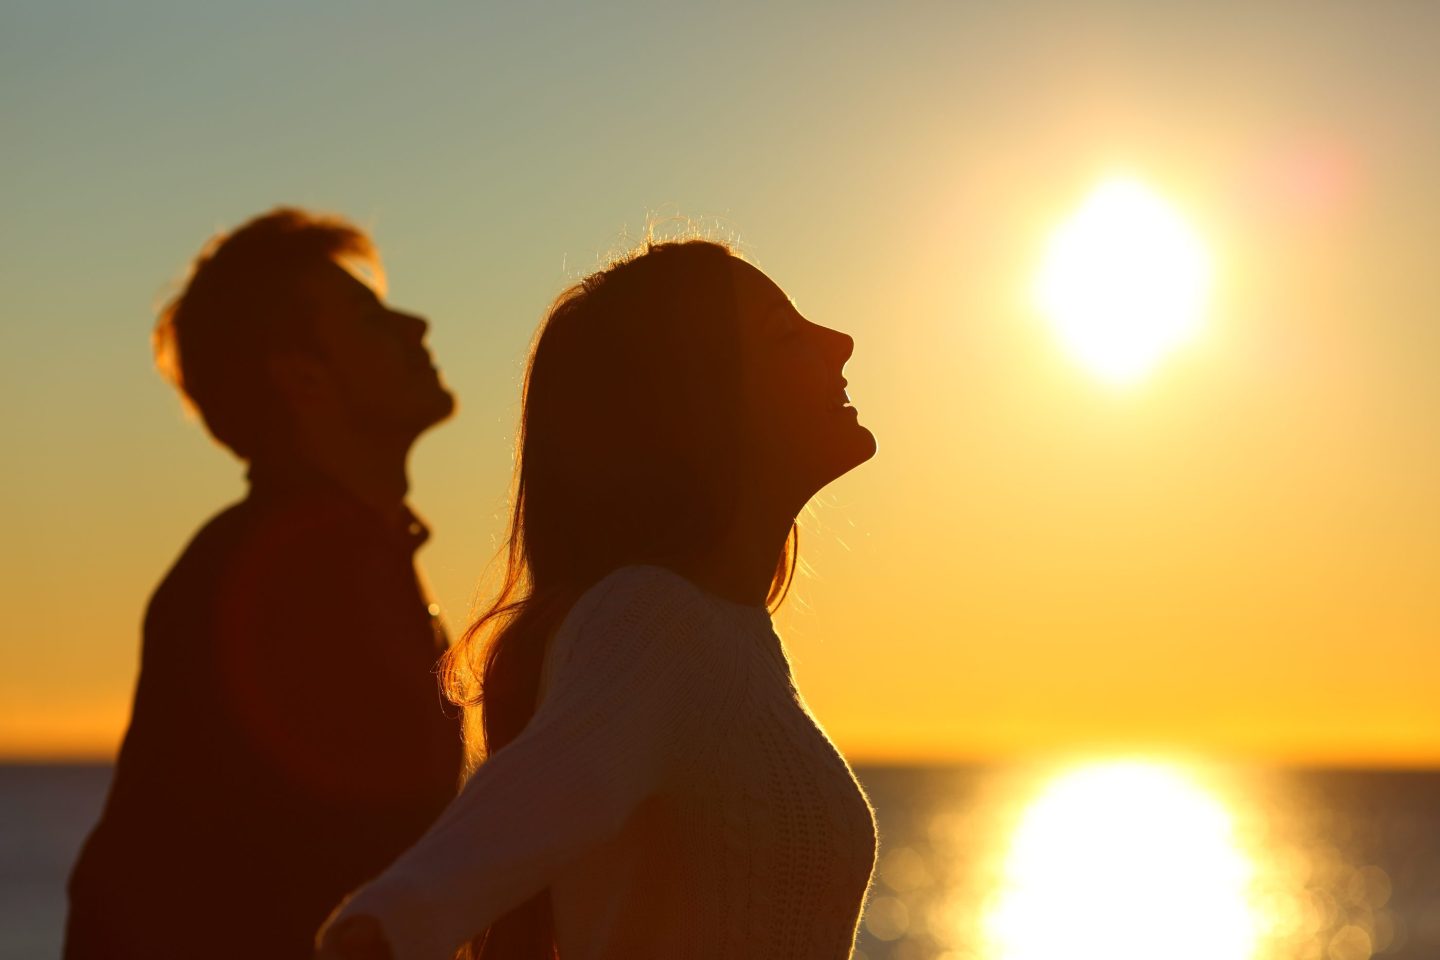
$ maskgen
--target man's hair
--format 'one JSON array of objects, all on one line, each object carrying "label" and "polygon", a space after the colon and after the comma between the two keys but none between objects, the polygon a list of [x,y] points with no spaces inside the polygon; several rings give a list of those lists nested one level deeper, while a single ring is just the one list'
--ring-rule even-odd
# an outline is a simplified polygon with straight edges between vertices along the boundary
[{"label": "man's hair", "polygon": [[152,337],[157,366],[199,415],[214,438],[247,461],[268,447],[286,427],[283,408],[267,369],[268,358],[278,351],[311,348],[313,341],[309,313],[313,306],[306,283],[328,264],[363,267],[378,290],[383,281],[376,251],[367,234],[342,218],[282,207],[254,219],[230,233],[217,234],[200,250],[180,293],[161,310]]}]

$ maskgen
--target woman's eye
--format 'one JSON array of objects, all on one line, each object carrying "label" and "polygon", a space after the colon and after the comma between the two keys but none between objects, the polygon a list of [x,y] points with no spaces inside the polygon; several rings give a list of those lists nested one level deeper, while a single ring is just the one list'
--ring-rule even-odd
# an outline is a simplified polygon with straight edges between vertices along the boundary
[{"label": "woman's eye", "polygon": [[800,327],[798,320],[792,312],[784,312],[778,311],[772,315],[771,326],[772,333],[778,338],[788,336],[797,332]]}]

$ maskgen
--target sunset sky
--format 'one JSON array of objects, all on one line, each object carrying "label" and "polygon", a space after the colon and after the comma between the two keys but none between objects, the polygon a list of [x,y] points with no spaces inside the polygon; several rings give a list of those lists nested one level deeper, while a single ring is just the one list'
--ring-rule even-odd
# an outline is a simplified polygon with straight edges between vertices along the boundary
[{"label": "sunset sky", "polygon": [[[6,507],[0,569],[0,756],[113,756],[129,712],[145,600],[195,528],[243,492],[242,466],[207,439],[152,368],[148,337],[154,314],[206,237],[282,202],[344,213],[375,232],[395,303],[430,317],[432,349],[462,404],[458,417],[421,440],[412,463],[412,502],[435,530],[420,558],[455,634],[502,530],[524,349],[553,295],[644,235],[647,222],[683,217],[742,248],[814,320],[854,335],[849,390],[880,455],[824,491],[802,519],[803,576],[778,622],[808,704],[851,760],[988,759],[1072,751],[1146,750],[1301,763],[1440,764],[1440,57],[1440,5],[1425,3],[971,3],[485,4],[310,2],[84,4],[13,0],[0,13],[0,476]],[[1050,236],[1102,181],[1119,175],[1141,181],[1181,214],[1211,257],[1212,286],[1199,335],[1134,383],[1110,384],[1075,362],[1033,305],[1032,288]]]}]

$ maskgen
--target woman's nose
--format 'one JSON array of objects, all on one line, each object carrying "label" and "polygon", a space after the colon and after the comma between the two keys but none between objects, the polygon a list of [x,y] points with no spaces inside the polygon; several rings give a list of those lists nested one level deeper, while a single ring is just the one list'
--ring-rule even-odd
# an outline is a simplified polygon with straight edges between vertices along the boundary
[{"label": "woman's nose", "polygon": [[854,347],[854,339],[846,333],[828,328],[824,328],[827,342],[827,351],[833,353],[837,361],[842,365],[851,357]]}]

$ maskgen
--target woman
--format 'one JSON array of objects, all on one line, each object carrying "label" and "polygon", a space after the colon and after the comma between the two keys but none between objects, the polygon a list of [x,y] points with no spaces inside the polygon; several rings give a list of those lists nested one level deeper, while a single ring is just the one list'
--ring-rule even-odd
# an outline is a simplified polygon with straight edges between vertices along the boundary
[{"label": "woman", "polygon": [[322,957],[447,960],[465,943],[482,960],[625,958],[848,958],[875,858],[873,813],[854,775],[802,703],[768,613],[785,595],[795,566],[796,514],[822,486],[875,454],[875,440],[848,405],[842,369],[854,346],[850,337],[807,321],[774,283],[719,243],[660,243],[583,281],[559,298],[537,336],[526,377],[507,573],[499,598],[450,653],[448,678],[457,700],[482,703],[485,761],[424,838],[339,908],[319,934]]}]

